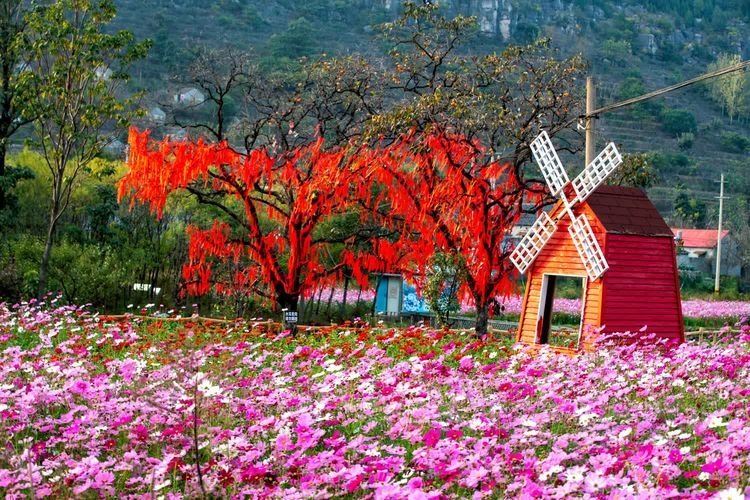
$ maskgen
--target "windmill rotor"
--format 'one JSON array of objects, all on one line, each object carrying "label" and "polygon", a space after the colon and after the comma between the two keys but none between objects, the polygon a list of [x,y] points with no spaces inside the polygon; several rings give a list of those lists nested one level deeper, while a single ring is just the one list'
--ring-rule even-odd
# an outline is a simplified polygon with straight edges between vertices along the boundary
[{"label": "windmill rotor", "polygon": [[[553,195],[559,197],[570,220],[568,231],[589,278],[594,281],[603,275],[608,269],[607,261],[585,214],[576,217],[573,210],[576,205],[585,201],[622,162],[622,157],[613,142],[609,143],[605,149],[576,176],[572,182],[575,197],[570,201],[565,192],[566,186],[571,183],[567,174],[546,131],[542,132],[531,144],[531,151]],[[521,273],[525,273],[557,229],[556,222],[543,211],[537,220],[512,253],[510,257],[511,261]]]}]

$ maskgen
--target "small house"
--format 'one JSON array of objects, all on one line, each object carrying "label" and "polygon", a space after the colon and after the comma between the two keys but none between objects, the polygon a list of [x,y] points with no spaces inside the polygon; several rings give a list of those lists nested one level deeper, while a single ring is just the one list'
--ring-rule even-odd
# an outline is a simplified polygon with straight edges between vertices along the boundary
[{"label": "small house", "polygon": [[377,276],[376,294],[374,306],[374,312],[376,315],[399,316],[401,313],[403,301],[403,280],[401,274],[394,274],[384,273]]},{"label": "small house", "polygon": [[160,108],[156,106],[150,108],[148,116],[149,120],[153,123],[159,125],[163,125],[166,120],[166,113]]},{"label": "small house", "polygon": [[205,95],[201,91],[196,88],[183,88],[174,95],[173,99],[175,103],[184,106],[196,106],[202,104],[206,99]]},{"label": "small house", "polygon": [[580,282],[581,296],[581,318],[579,327],[577,348],[592,350],[594,345],[592,336],[580,335],[590,329],[599,329],[604,333],[630,332],[637,335],[654,333],[657,337],[678,342],[684,341],[684,331],[673,233],[643,191],[635,188],[612,186],[600,186],[584,202],[576,204],[572,209],[576,217],[585,214],[608,265],[608,269],[596,280],[590,279],[568,231],[570,220],[561,201],[553,208],[549,216],[556,221],[556,228],[527,270],[527,282],[518,329],[517,340],[529,344],[550,344],[552,314],[555,298],[556,282],[571,278]]},{"label": "small house", "polygon": [[118,139],[113,137],[106,142],[103,147],[103,151],[110,155],[114,157],[119,158],[123,157],[126,153],[127,145]]},{"label": "small house", "polygon": [[[718,245],[718,230],[712,229],[699,229],[671,228],[678,247],[677,260],[679,268],[690,270],[715,276],[716,258],[716,253]],[[721,234],[721,260],[720,273],[722,276],[741,277],[742,264],[738,242],[731,234],[729,230],[723,230]]]},{"label": "small house", "polygon": [[95,75],[98,80],[107,81],[111,80],[113,75],[113,71],[109,68],[105,66],[98,66],[95,70]]}]

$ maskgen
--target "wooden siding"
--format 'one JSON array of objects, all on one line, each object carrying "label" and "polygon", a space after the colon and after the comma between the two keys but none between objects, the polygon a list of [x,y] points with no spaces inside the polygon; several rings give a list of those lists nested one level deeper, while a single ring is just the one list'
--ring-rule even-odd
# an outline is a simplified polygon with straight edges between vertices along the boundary
[{"label": "wooden siding", "polygon": [[[579,276],[587,280],[586,272],[568,232],[569,218],[563,213],[557,224],[557,229],[540,253],[528,271],[527,291],[525,293],[521,316],[519,320],[518,340],[525,343],[535,343],[540,326],[537,324],[543,279],[544,274]],[[599,326],[599,306],[602,290],[601,279],[593,283],[589,281],[586,286],[585,309],[583,313],[583,325]],[[593,230],[600,244],[604,250],[604,230],[597,220],[589,210],[587,214]],[[562,211],[557,210],[551,214],[553,218]]]},{"label": "wooden siding", "polygon": [[607,298],[603,305],[601,322],[605,325],[604,332],[638,331],[646,325],[648,332],[663,337],[682,341],[684,337],[679,289],[676,285],[676,265],[673,239],[668,237],[655,237],[609,234],[608,239],[608,247],[605,253],[610,268],[603,278]]}]

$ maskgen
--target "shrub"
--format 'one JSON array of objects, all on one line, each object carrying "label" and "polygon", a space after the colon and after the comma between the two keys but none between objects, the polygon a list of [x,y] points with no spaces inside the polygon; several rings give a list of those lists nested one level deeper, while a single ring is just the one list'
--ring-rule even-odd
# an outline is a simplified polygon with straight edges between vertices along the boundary
[{"label": "shrub", "polygon": [[681,133],[677,140],[677,145],[680,150],[685,150],[690,149],[693,145],[695,136],[692,132]]},{"label": "shrub", "polygon": [[695,133],[697,130],[696,120],[694,115],[690,111],[679,109],[670,109],[668,108],[663,110],[660,115],[660,120],[665,131],[677,137],[685,133]]},{"label": "shrub", "polygon": [[721,145],[728,151],[740,153],[747,151],[750,147],[750,139],[744,136],[734,132],[725,132],[721,134],[720,141]]}]

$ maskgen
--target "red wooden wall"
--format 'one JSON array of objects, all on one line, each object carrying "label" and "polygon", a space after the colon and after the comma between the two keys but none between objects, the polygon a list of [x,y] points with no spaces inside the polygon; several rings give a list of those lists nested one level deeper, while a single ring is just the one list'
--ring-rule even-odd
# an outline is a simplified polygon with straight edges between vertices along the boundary
[{"label": "red wooden wall", "polygon": [[674,243],[672,237],[660,237],[616,234],[609,234],[607,238],[607,248],[605,255],[610,267],[604,277],[604,304],[601,321],[605,325],[604,332],[638,331],[642,326],[647,326],[647,332],[654,333],[660,337],[672,339],[682,342],[684,338],[684,330],[680,299]]}]

